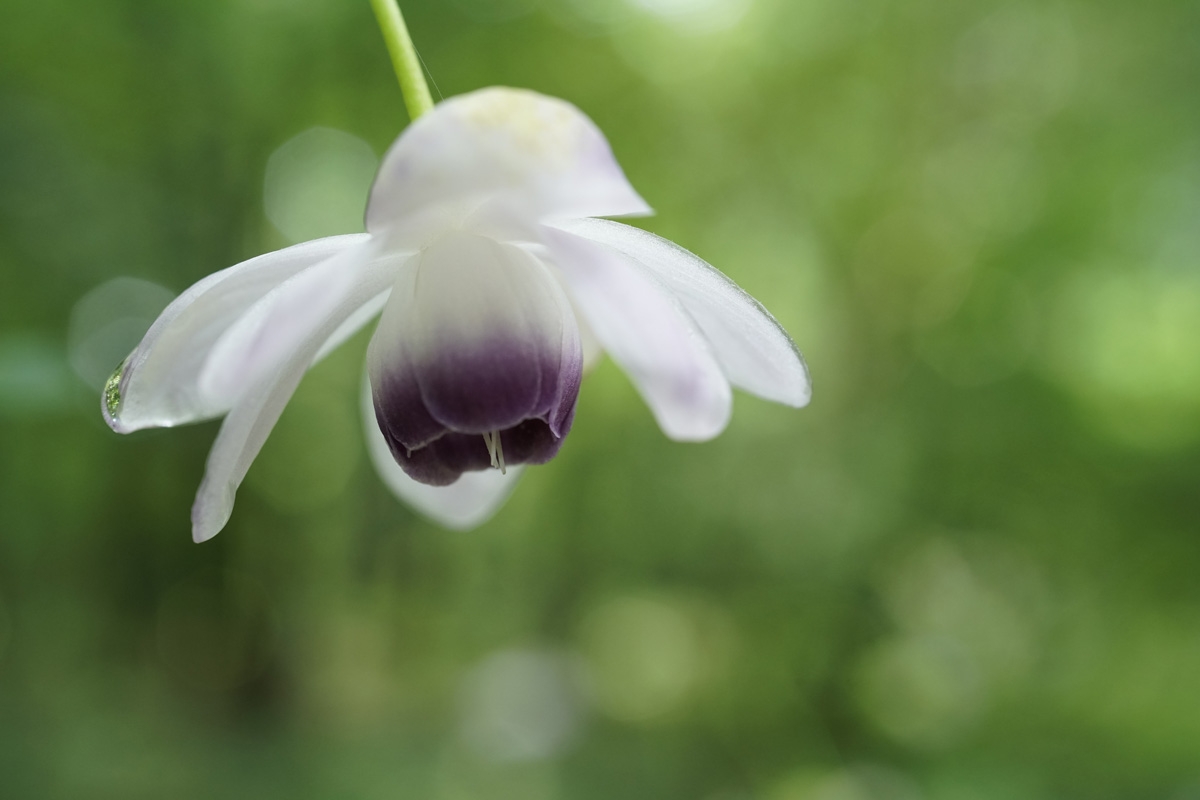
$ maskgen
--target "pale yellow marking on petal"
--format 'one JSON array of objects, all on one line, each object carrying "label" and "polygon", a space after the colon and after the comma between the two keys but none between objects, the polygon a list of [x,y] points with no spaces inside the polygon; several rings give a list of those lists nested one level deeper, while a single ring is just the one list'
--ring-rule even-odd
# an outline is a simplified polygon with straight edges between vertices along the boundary
[{"label": "pale yellow marking on petal", "polygon": [[578,150],[581,133],[576,112],[565,103],[553,102],[531,92],[509,89],[495,89],[478,94],[462,107],[466,121],[481,128],[505,132],[511,135],[516,143],[531,155],[562,165],[570,163]]}]

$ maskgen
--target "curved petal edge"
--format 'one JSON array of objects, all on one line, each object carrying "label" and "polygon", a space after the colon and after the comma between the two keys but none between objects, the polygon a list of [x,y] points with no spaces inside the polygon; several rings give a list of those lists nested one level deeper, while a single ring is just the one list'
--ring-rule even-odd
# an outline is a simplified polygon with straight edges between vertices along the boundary
[{"label": "curved petal edge", "polygon": [[580,219],[553,224],[558,228],[614,249],[652,273],[683,305],[711,345],[715,356],[732,384],[762,398],[795,407],[803,407],[811,401],[811,382],[807,365],[792,338],[764,306],[723,273],[694,254],[670,241],[638,228],[603,219]]},{"label": "curved petal edge", "polygon": [[557,228],[543,227],[542,234],[554,264],[558,266],[574,302],[603,348],[630,378],[667,436],[678,441],[705,441],[718,435],[727,426],[732,410],[731,387],[705,339],[681,303],[656,278],[616,250]]},{"label": "curved petal edge", "polygon": [[100,399],[105,420],[113,430],[121,434],[152,427],[170,427],[220,416],[232,408],[232,400],[208,397],[200,390],[199,379],[203,366],[219,340],[238,319],[280,285],[321,262],[370,239],[365,233],[316,240],[258,256],[203,278],[176,298],[161,314],[139,344],[108,381]]},{"label": "curved petal edge", "polygon": [[392,239],[420,247],[439,231],[462,226],[469,217],[472,229],[491,234],[508,227],[524,229],[540,220],[595,216],[635,216],[653,212],[628,181],[601,130],[580,110],[568,102],[527,90],[494,86],[447,99],[409,126],[386,154],[367,203],[367,230],[374,234],[386,232]]},{"label": "curved petal edge", "polygon": [[[239,393],[214,442],[207,459],[205,475],[198,490],[192,511],[193,540],[200,543],[214,537],[229,520],[238,488],[299,383],[326,342],[344,328],[345,323],[390,286],[394,273],[386,261],[360,261],[347,264],[331,258],[314,269],[325,271],[346,269],[352,273],[353,280],[335,283],[343,290],[325,308],[323,315],[306,317],[304,331],[296,331],[295,346],[279,361],[264,371],[254,373],[251,383]],[[319,276],[315,280],[331,285]]]}]

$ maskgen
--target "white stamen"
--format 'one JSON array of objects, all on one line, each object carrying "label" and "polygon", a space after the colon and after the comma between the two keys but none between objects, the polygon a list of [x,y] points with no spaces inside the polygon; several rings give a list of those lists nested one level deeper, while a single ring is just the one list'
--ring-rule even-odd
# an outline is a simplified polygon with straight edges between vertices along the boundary
[{"label": "white stamen", "polygon": [[502,474],[506,474],[506,469],[500,432],[496,431],[491,431],[482,434],[489,454],[491,466],[500,470]]}]

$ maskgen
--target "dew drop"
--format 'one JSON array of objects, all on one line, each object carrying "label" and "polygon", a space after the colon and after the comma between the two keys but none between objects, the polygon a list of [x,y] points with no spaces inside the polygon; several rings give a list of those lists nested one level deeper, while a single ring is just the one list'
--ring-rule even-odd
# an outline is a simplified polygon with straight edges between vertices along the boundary
[{"label": "dew drop", "polygon": [[106,409],[111,420],[117,421],[121,403],[121,381],[129,359],[125,359],[108,378],[104,387],[104,400]]}]

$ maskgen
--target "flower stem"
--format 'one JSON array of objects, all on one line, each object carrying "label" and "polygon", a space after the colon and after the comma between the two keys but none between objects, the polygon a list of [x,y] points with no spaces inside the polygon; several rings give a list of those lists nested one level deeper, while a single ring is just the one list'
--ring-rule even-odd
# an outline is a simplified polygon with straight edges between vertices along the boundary
[{"label": "flower stem", "polygon": [[411,121],[433,108],[433,101],[423,73],[421,64],[396,0],[370,0],[387,46],[399,82]]}]

